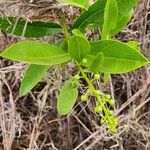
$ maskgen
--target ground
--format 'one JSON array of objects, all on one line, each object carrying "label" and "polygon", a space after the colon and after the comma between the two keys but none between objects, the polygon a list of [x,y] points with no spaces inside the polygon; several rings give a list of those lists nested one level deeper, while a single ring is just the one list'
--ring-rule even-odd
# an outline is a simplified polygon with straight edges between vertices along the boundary
[{"label": "ground", "polygon": [[[19,98],[19,87],[26,64],[6,60],[1,58],[0,61],[0,149],[5,150],[111,150],[150,150],[150,89],[150,66],[148,65],[133,72],[121,75],[113,75],[108,85],[105,86],[100,83],[100,81],[95,83],[100,89],[111,94],[117,101],[115,112],[119,121],[118,133],[113,135],[110,134],[106,131],[104,126],[100,126],[99,120],[99,116],[92,111],[92,99],[87,103],[81,102],[79,98],[75,108],[70,115],[64,118],[58,115],[56,108],[56,99],[62,84],[67,79],[76,72],[76,67],[71,63],[61,70],[59,67],[53,67],[43,79],[29,94],[24,97]],[[65,16],[67,24],[71,24],[78,15],[80,9],[60,4],[53,0],[45,0],[41,1],[35,0],[10,0],[12,1],[5,0],[2,4],[0,1],[0,16],[7,16],[14,15],[18,17],[23,17],[29,20],[45,20],[49,21],[60,22],[62,14]],[[135,40],[139,41],[141,44],[141,48],[145,56],[150,57],[150,0],[141,0],[135,10],[134,16],[126,28],[114,38],[116,38],[122,41]],[[3,51],[7,47],[13,43],[25,38],[22,37],[16,37],[12,35],[1,32],[0,35],[0,51]],[[40,40],[51,42],[63,38],[62,34],[56,35],[58,36],[40,38]],[[96,34],[91,30],[86,33],[90,40]],[[81,85],[80,90],[82,93],[86,87]]]}]

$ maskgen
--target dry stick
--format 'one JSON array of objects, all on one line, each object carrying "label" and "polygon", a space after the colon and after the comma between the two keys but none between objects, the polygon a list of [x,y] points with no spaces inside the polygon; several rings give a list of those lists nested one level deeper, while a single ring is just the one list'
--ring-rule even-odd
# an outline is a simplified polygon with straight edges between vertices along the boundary
[{"label": "dry stick", "polygon": [[147,89],[148,85],[149,84],[145,85],[144,84],[143,88],[142,88],[135,94],[122,105],[120,109],[116,112],[116,116],[117,115],[123,110],[132,102],[135,100],[136,100],[137,96],[138,97]]},{"label": "dry stick", "polygon": [[138,106],[135,110],[136,112],[138,110],[143,106],[150,101],[150,98],[148,98],[148,99]]},{"label": "dry stick", "polygon": [[[42,98],[42,103],[40,103],[40,106],[39,111],[36,117],[33,128],[31,135],[29,146],[29,150],[32,150],[35,145],[36,147],[36,142],[35,142],[38,138],[40,134],[40,132],[38,132],[38,128],[40,124],[43,117],[42,114],[46,101],[47,95],[48,94],[47,91],[49,87],[49,85],[46,85],[45,87],[38,96],[38,99],[39,101],[40,97],[42,97],[41,100]],[[42,96],[43,94],[43,97]]]},{"label": "dry stick", "polygon": [[[5,117],[5,113],[8,113],[4,110],[5,108],[2,97],[3,97],[2,95],[2,91],[1,91],[0,95],[1,93],[1,98],[0,98],[2,114],[1,119],[2,122],[1,123],[3,126],[2,125],[3,133],[4,138],[3,136],[4,149],[9,150],[10,150],[13,143],[13,140],[15,136],[15,130],[16,126],[14,125],[16,125],[15,120],[15,107],[13,99],[11,90],[6,80],[4,79],[6,78],[1,77],[0,82],[1,80],[1,89],[2,87],[2,80],[7,87],[10,93],[9,95],[10,103],[10,108],[11,106],[9,114],[7,114],[10,120],[8,122],[6,115]],[[6,140],[8,141],[5,141]]]},{"label": "dry stick", "polygon": [[127,99],[128,99],[132,96],[131,89],[131,84],[128,74],[126,76],[126,80],[127,92]]},{"label": "dry stick", "polygon": [[79,148],[87,142],[94,137],[99,133],[100,133],[100,130],[97,131],[92,134],[80,144],[73,150],[78,150]]},{"label": "dry stick", "polygon": [[17,17],[17,18],[14,25],[12,30],[12,34],[14,34],[16,28],[19,20],[19,17]]},{"label": "dry stick", "polygon": [[[98,139],[94,141],[84,150],[90,150],[93,149],[91,148],[95,146],[94,145],[98,143],[106,134],[107,133],[103,134],[97,138]],[[107,140],[105,141],[115,139],[115,137],[120,137],[120,136],[124,131],[125,133],[126,128],[125,127],[117,134],[115,134],[109,137],[104,138]]]},{"label": "dry stick", "polygon": [[[147,134],[145,133],[145,131],[141,129],[142,127],[138,123],[133,122],[133,125],[130,125],[130,128],[135,132],[135,135],[137,132],[138,131],[138,133],[142,134],[140,135],[141,138],[141,135],[142,135],[142,136],[145,141],[147,139],[146,136]],[[140,140],[137,140],[136,142],[143,146],[144,147],[146,146],[142,142],[140,142]],[[138,128],[135,128],[135,125],[137,125]],[[134,126],[133,126],[134,125]],[[137,129],[138,129],[138,130]],[[144,131],[144,132],[143,131]]]},{"label": "dry stick", "polygon": [[[134,131],[135,129],[135,133],[137,130],[140,134],[141,132],[141,136],[142,135],[144,139],[150,138],[150,134],[149,133],[147,134],[148,131],[145,131],[144,127],[138,123],[138,120],[137,119],[133,121],[129,121],[131,122],[132,125],[133,123],[133,126],[131,126]],[[139,130],[136,129],[135,126],[136,125]]]},{"label": "dry stick", "polygon": [[73,115],[76,120],[84,127],[87,132],[91,135],[92,133],[82,122],[77,116]]},{"label": "dry stick", "polygon": [[6,67],[0,68],[0,73],[4,73],[3,74],[11,72],[17,70],[15,69],[20,70],[26,67],[28,65],[21,63],[16,63],[18,64],[11,65]]},{"label": "dry stick", "polygon": [[[4,138],[5,140],[6,138],[6,134],[4,134],[4,129],[5,131],[6,132],[5,122],[4,121],[5,115],[3,114],[5,114],[4,110],[4,106],[2,96],[3,98],[2,94],[2,90],[3,84],[0,78],[0,111],[1,109],[0,114],[0,125],[2,132],[3,140],[3,144],[5,144]],[[4,146],[4,148],[5,148],[5,147]]]},{"label": "dry stick", "polygon": [[29,21],[27,18],[23,29],[23,31],[21,37],[24,37],[25,36],[26,28],[27,30],[27,25]]},{"label": "dry stick", "polygon": [[110,79],[108,80],[110,80],[109,85],[110,83],[110,89],[112,98],[115,99],[114,92],[114,88],[112,82],[112,77],[110,75]]}]

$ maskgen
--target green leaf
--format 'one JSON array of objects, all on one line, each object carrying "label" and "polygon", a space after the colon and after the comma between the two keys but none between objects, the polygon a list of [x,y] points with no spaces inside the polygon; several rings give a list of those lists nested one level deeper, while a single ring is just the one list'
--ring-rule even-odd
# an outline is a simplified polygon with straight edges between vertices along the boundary
[{"label": "green leaf", "polygon": [[[24,36],[27,37],[39,37],[53,35],[58,33],[62,31],[61,26],[55,23],[48,22],[32,21],[34,22],[29,22],[27,23],[27,27],[26,27]],[[23,33],[26,22],[25,20],[21,18],[17,20],[15,17],[10,17],[4,18],[4,17],[2,18],[1,16],[0,21],[0,29],[8,33],[11,33],[18,36],[21,36]]]},{"label": "green leaf", "polygon": [[72,60],[71,59],[68,53],[64,50],[60,48],[48,43],[44,43],[36,41],[24,41],[12,45],[6,49],[6,50],[1,53],[0,52],[0,56],[17,61],[19,61],[31,64],[46,65],[56,65],[61,64],[70,60]]},{"label": "green leaf", "polygon": [[58,97],[57,104],[57,109],[59,114],[61,115],[65,115],[69,113],[72,109],[76,101],[78,96],[78,92],[77,87],[75,87],[72,85],[73,79],[67,81],[66,82],[62,88]]},{"label": "green leaf", "polygon": [[83,33],[78,29],[73,29],[72,32],[73,34],[79,36],[83,36],[84,37]]},{"label": "green leaf", "polygon": [[130,46],[129,46],[125,43],[113,40],[103,40],[101,41],[91,42],[91,51],[90,55],[86,58],[88,60],[88,64],[90,65],[92,61],[99,52],[103,53],[103,62],[102,60],[100,71],[105,73],[116,74],[125,73],[136,69],[145,65],[146,64],[150,63],[149,62],[141,53],[134,48]]},{"label": "green leaf", "polygon": [[104,21],[102,31],[102,39],[106,39],[110,37],[111,36],[110,31],[116,27],[116,25],[118,14],[118,9],[116,0],[107,0],[105,8],[104,17]]},{"label": "green leaf", "polygon": [[104,18],[104,10],[106,2],[106,0],[98,0],[98,1],[93,4],[93,5],[89,7],[88,11],[84,11],[80,16],[75,22],[72,28],[73,29],[77,29],[77,28],[81,30],[81,31],[85,31],[83,30],[90,24],[94,24],[94,26],[99,27],[103,28],[102,27]]},{"label": "green leaf", "polygon": [[139,0],[128,0],[130,1],[124,0],[117,0],[118,6],[118,16],[116,25],[115,29],[111,30],[111,35],[114,35],[121,31],[127,24],[131,18],[133,14],[133,9]]},{"label": "green leaf", "polygon": [[[93,4],[93,5],[89,7],[88,11],[83,12],[80,16],[75,22],[72,28],[73,29],[79,28],[82,31],[84,31],[87,26],[91,24],[95,27],[100,27],[101,31],[104,23],[104,12],[106,12],[104,8],[105,8],[106,4],[106,0],[98,0],[98,1]],[[129,0],[131,1],[123,0],[115,0],[117,1],[118,11],[118,15],[116,25],[116,27],[110,31],[111,35],[115,35],[116,34],[124,28],[131,18],[131,17],[133,13],[133,9],[138,1],[139,0]],[[114,18],[114,16],[110,14],[111,15],[110,17]]]},{"label": "green leaf", "polygon": [[89,68],[91,72],[92,71],[94,73],[99,73],[101,68],[101,64],[103,60],[103,53],[99,52],[101,53],[98,53],[97,55],[92,62]]},{"label": "green leaf", "polygon": [[87,39],[81,36],[77,36],[75,35],[71,37],[68,42],[68,50],[71,57],[79,62],[81,62],[84,57],[85,59],[86,55],[88,55],[90,52],[90,45]]},{"label": "green leaf", "polygon": [[61,2],[68,3],[66,4],[72,5],[83,8],[87,10],[89,7],[89,0],[58,0]]},{"label": "green leaf", "polygon": [[136,41],[130,41],[126,43],[127,45],[132,47],[139,51],[140,51],[140,46],[139,48],[140,42]]},{"label": "green leaf", "polygon": [[42,78],[46,73],[49,68],[49,66],[37,65],[30,65],[27,69],[25,73],[24,77],[21,83],[20,92],[20,96],[26,95],[30,90],[31,92],[31,90]]}]

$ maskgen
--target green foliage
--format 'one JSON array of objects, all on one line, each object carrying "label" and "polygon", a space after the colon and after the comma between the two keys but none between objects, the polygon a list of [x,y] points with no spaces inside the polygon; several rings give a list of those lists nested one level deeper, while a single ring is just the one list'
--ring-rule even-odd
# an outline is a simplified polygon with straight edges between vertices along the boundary
[{"label": "green foliage", "polygon": [[44,43],[35,41],[22,41],[24,42],[19,42],[15,44],[14,44],[6,49],[5,51],[0,54],[0,56],[17,61],[25,62],[30,64],[47,65],[54,65],[64,63],[70,60],[71,59],[68,53],[62,49],[53,45],[48,43]]},{"label": "green foliage", "polygon": [[[61,31],[61,26],[63,28],[65,36],[60,42],[50,44],[36,41],[23,41],[12,45],[0,54],[0,56],[17,61],[28,63],[29,65],[22,81],[20,91],[20,95],[25,95],[40,81],[50,67],[48,66],[59,65],[61,66],[73,60],[77,67],[77,74],[71,79],[65,82],[64,85],[60,91],[57,102],[57,109],[60,115],[67,115],[73,108],[78,97],[78,87],[81,79],[87,82],[86,86],[88,87],[81,96],[81,101],[87,101],[91,95],[95,100],[95,106],[93,109],[95,113],[100,113],[101,115],[100,124],[106,124],[109,132],[113,133],[117,131],[118,122],[116,117],[113,112],[114,106],[116,101],[108,94],[103,93],[93,85],[93,81],[101,79],[101,73],[103,73],[104,84],[107,83],[111,74],[117,74],[126,73],[148,64],[149,62],[145,56],[140,52],[139,42],[135,41],[130,41],[125,43],[111,39],[111,37],[122,30],[129,21],[132,15],[135,6],[138,0],[97,0],[94,4],[89,7],[89,0],[60,0],[68,4],[74,5],[86,9],[73,24],[71,28],[64,23],[60,26],[53,23],[38,22],[28,23],[25,31],[24,29],[25,21],[21,19],[17,20],[11,17],[5,18],[0,18],[0,28],[4,31],[18,35],[22,35],[23,31],[26,37],[38,37],[45,36],[57,33]],[[100,32],[101,39],[90,41],[85,37],[85,29],[91,27],[97,27]],[[92,79],[88,79],[87,72],[94,74]]]},{"label": "green foliage", "polygon": [[72,5],[83,8],[87,10],[89,6],[89,0],[59,0],[59,1]]},{"label": "green foliage", "polygon": [[20,91],[20,95],[23,96],[27,94],[42,78],[46,73],[49,68],[49,66],[37,65],[35,65],[31,64],[27,69],[25,73],[24,77],[21,83]]},{"label": "green foliage", "polygon": [[131,18],[133,14],[133,9],[139,0],[129,0],[131,1],[123,0],[116,0],[118,5],[118,16],[116,25],[115,29],[111,30],[111,35],[115,35],[116,34],[124,28],[127,23],[128,23]]},{"label": "green foliage", "polygon": [[69,113],[72,109],[78,97],[78,92],[76,84],[74,87],[74,79],[71,79],[67,81],[66,82],[62,88],[58,97],[57,104],[57,109],[59,114],[61,115],[65,115]]},{"label": "green foliage", "polygon": [[98,1],[93,4],[93,5],[89,7],[88,11],[84,11],[75,22],[73,25],[72,29],[77,29],[77,28],[81,30],[82,31],[86,30],[85,29],[88,25],[92,25],[96,27],[101,27],[102,29],[104,17],[104,12],[105,8],[106,0],[98,0]]},{"label": "green foliage", "polygon": [[99,41],[91,42],[91,52],[89,56],[87,57],[88,63],[89,65],[95,57],[99,52],[103,53],[103,62],[102,60],[100,71],[106,73],[116,74],[125,73],[133,70],[145,65],[146,64],[150,63],[149,62],[141,53],[134,48],[126,44],[119,41],[113,40],[101,40]]},{"label": "green foliage", "polygon": [[[0,29],[7,32],[7,33],[11,33],[16,35],[19,36],[23,35],[23,36],[28,37],[38,37],[47,36],[59,33],[62,29],[61,26],[55,23],[49,22],[39,22],[41,21],[28,22],[27,25],[26,24],[26,21],[22,18],[18,19],[15,17],[10,17],[4,18],[4,17],[2,18],[1,16],[0,21]],[[26,27],[24,26],[26,25],[27,26]],[[24,35],[23,34],[24,31]],[[25,32],[24,30],[25,29]]]},{"label": "green foliage", "polygon": [[[109,22],[109,23],[113,24],[113,26],[116,19],[115,28],[110,30],[111,35],[115,35],[116,34],[124,28],[131,18],[133,14],[133,9],[137,3],[139,1],[137,0],[129,0],[131,1],[123,0],[116,0],[116,2],[113,0],[97,0],[97,2],[93,4],[93,5],[89,7],[88,11],[84,11],[75,22],[72,28],[74,28],[72,29],[78,28],[82,31],[84,31],[87,26],[91,25],[94,27],[100,27],[101,31],[104,26],[104,22],[108,21],[106,20],[105,20],[108,16],[106,15],[110,12],[111,12],[110,14],[110,19],[114,20]],[[117,20],[116,17],[116,13],[117,13]],[[114,3],[114,5],[110,5],[113,3]],[[113,13],[112,11],[113,9],[114,11]],[[117,5],[117,9],[116,6],[116,4]],[[118,13],[116,12],[118,10]],[[107,8],[106,6],[107,4]],[[111,9],[112,6],[112,10]],[[117,4],[116,3],[117,1]],[[108,9],[105,9],[106,8]],[[116,10],[115,9],[116,7]]]},{"label": "green foliage", "polygon": [[71,37],[68,42],[68,49],[70,56],[74,59],[79,62],[81,62],[83,58],[87,57],[85,56],[88,55],[90,52],[90,45],[88,41],[89,40],[85,40],[87,39],[81,36],[77,36],[75,35]]},{"label": "green foliage", "polygon": [[107,0],[104,13],[104,21],[102,29],[102,39],[108,39],[111,35],[110,36],[110,31],[116,27],[116,25],[118,14],[118,9],[116,0]]},{"label": "green foliage", "polygon": [[139,48],[140,43],[137,41],[130,41],[126,43],[127,45],[131,47],[137,49],[135,50],[140,51],[140,46]]},{"label": "green foliage", "polygon": [[73,29],[72,32],[73,34],[79,36],[83,36],[84,38],[84,36],[79,29]]},{"label": "green foliage", "polygon": [[103,61],[103,53],[99,52],[93,60],[89,67],[89,70],[95,73],[99,73],[101,68],[101,65]]}]

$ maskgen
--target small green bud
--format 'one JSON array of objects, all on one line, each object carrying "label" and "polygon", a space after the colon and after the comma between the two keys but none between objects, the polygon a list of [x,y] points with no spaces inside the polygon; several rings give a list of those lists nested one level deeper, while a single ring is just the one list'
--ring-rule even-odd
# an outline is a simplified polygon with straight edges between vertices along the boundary
[{"label": "small green bud", "polygon": [[82,59],[82,64],[87,64],[87,59],[83,58],[85,59]]},{"label": "small green bud", "polygon": [[112,115],[114,112],[111,110],[109,110],[109,114]]},{"label": "small green bud", "polygon": [[108,94],[106,94],[105,97],[107,100],[110,100],[111,96]]},{"label": "small green bud", "polygon": [[113,106],[114,104],[115,106],[115,101],[116,100],[112,99],[109,101],[109,104]]},{"label": "small green bud", "polygon": [[100,74],[95,74],[94,77],[95,80],[99,80],[100,78]]},{"label": "small green bud", "polygon": [[77,80],[73,80],[71,84],[72,87],[75,88],[79,86],[79,82]]},{"label": "small green bud", "polygon": [[78,74],[74,76],[75,81],[76,80],[79,80],[80,78],[80,76]]},{"label": "small green bud", "polygon": [[113,123],[116,127],[118,125],[118,121],[117,118],[113,117]]},{"label": "small green bud", "polygon": [[94,112],[99,113],[103,112],[102,111],[102,107],[101,106],[97,106],[94,108]]},{"label": "small green bud", "polygon": [[103,117],[100,121],[101,124],[103,125],[106,121],[105,117],[104,119]]},{"label": "small green bud", "polygon": [[101,93],[101,91],[100,90],[96,90],[95,93],[96,95],[100,95]]},{"label": "small green bud", "polygon": [[114,133],[117,131],[116,127],[112,126],[108,126],[108,128],[109,132]]},{"label": "small green bud", "polygon": [[86,95],[82,95],[81,98],[82,101],[86,101],[87,100],[87,96]]}]

